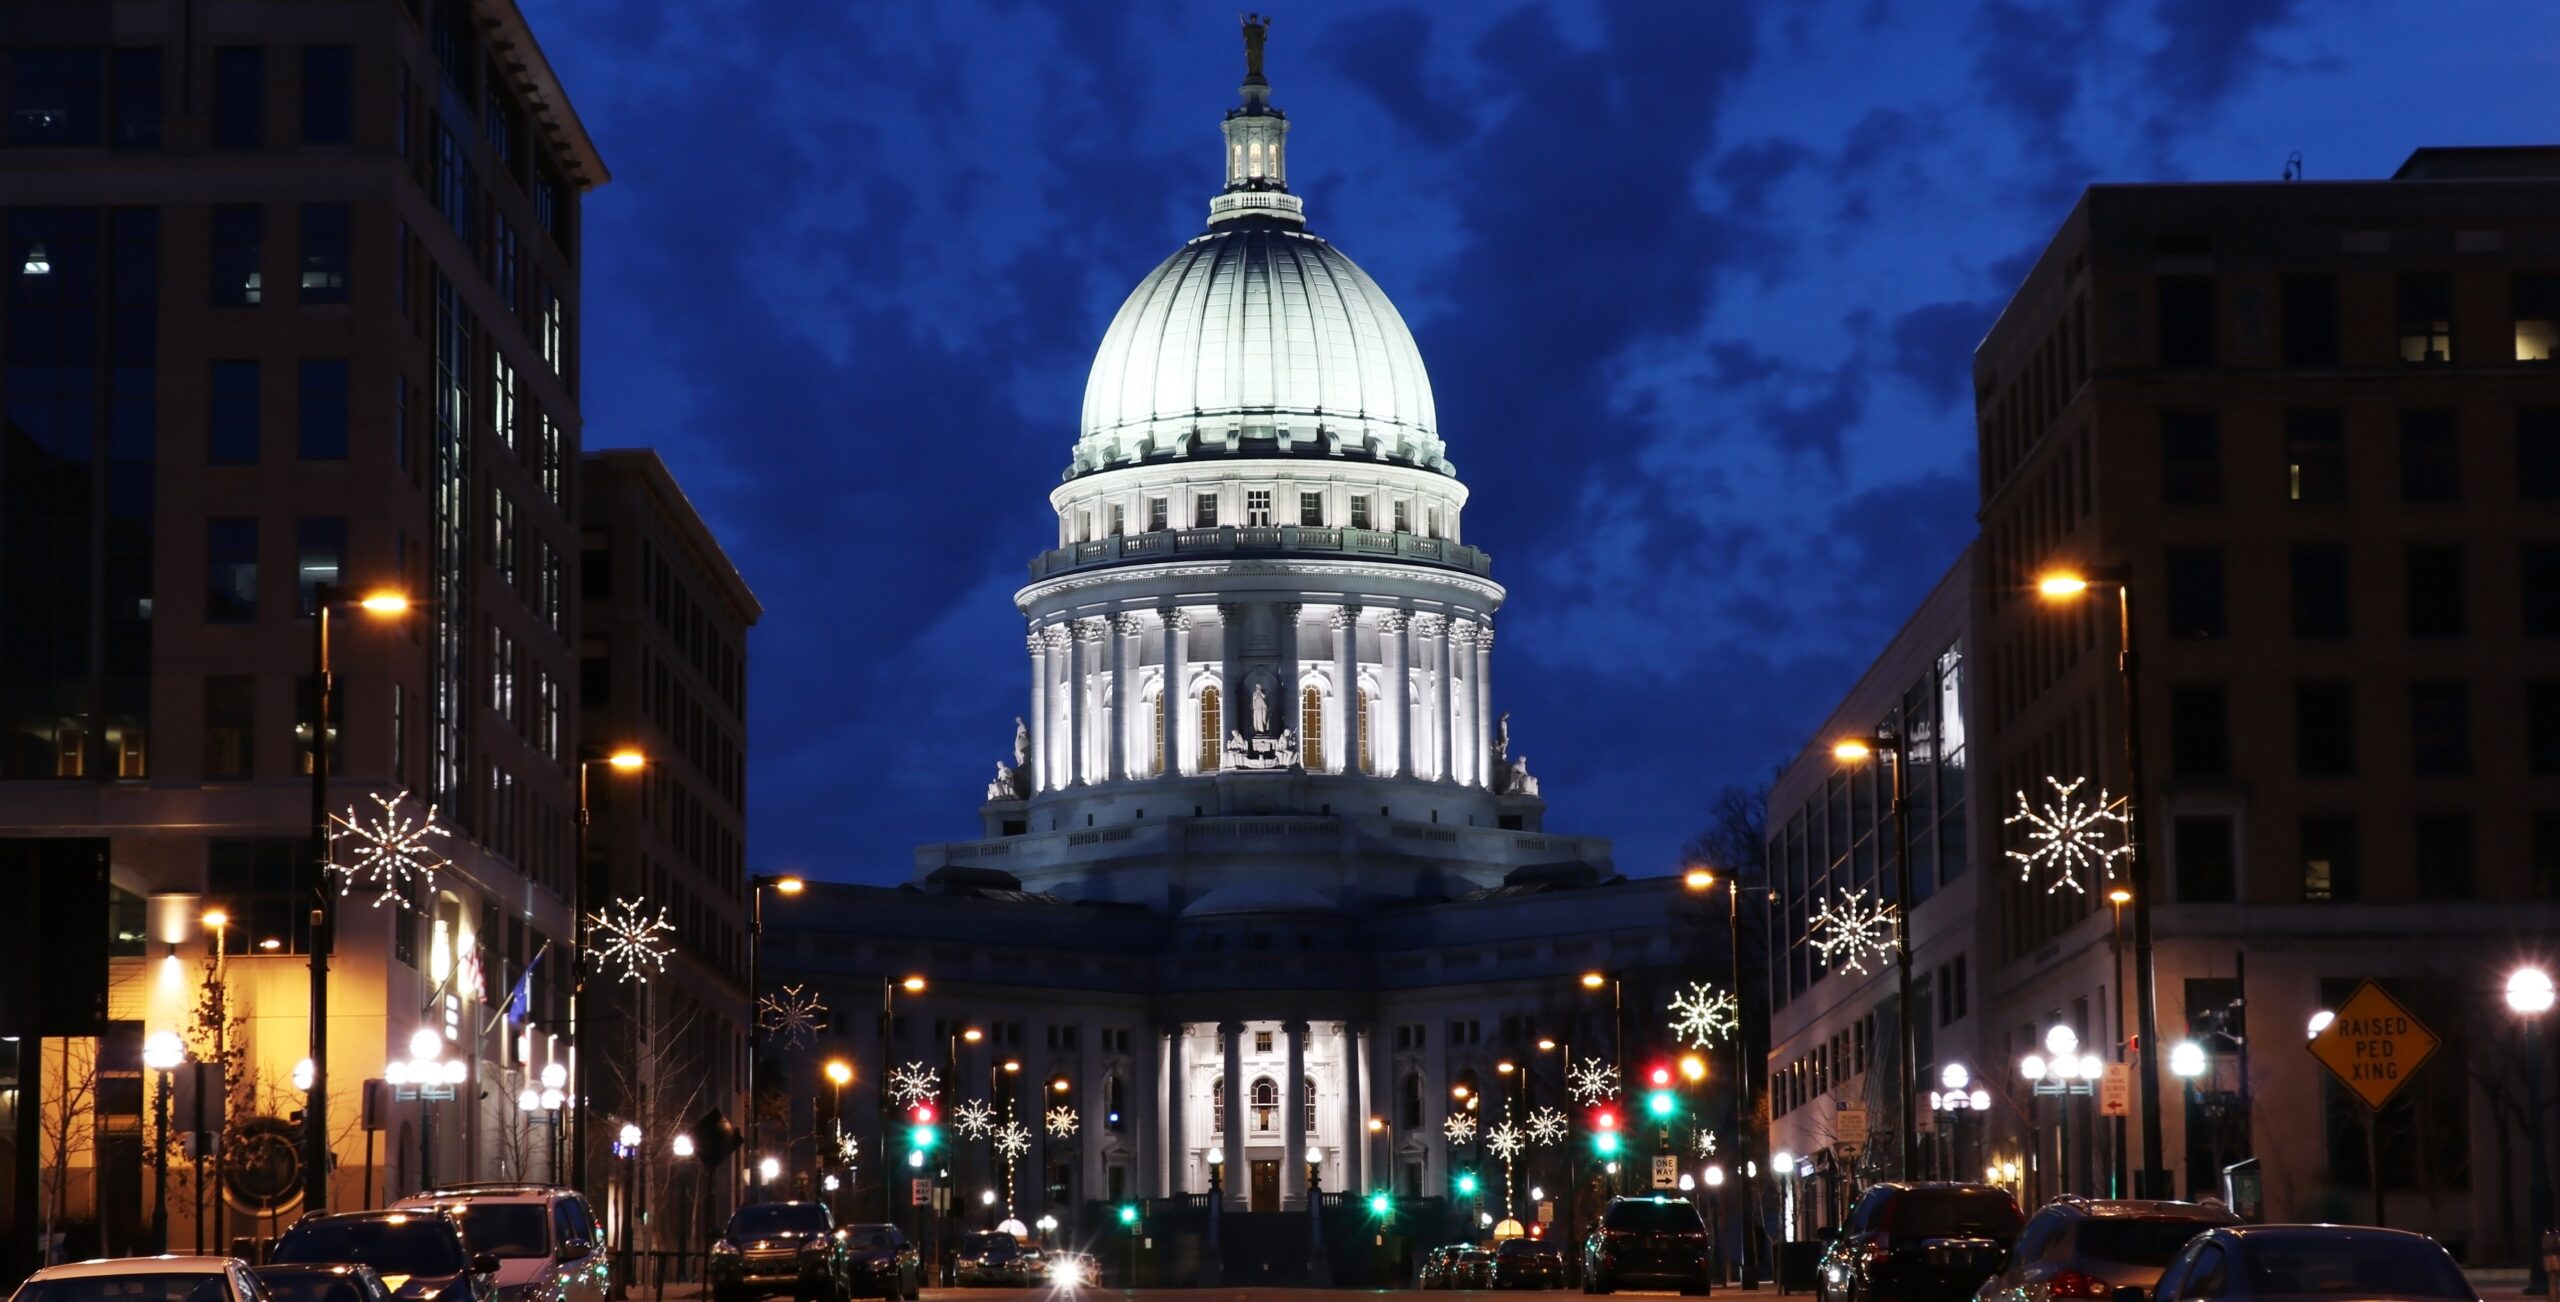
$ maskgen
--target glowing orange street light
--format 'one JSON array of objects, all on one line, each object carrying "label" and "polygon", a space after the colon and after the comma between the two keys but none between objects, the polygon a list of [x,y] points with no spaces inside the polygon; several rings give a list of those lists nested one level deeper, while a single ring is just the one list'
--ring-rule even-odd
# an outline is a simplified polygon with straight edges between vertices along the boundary
[{"label": "glowing orange street light", "polygon": [[226,912],[220,909],[212,909],[203,914],[201,920],[204,926],[218,931],[227,926],[229,919]]},{"label": "glowing orange street light", "polygon": [[369,614],[381,617],[389,617],[407,613],[411,608],[411,601],[405,593],[391,589],[378,589],[368,592],[357,600],[358,607]]},{"label": "glowing orange street light", "polygon": [[1375,1134],[1384,1132],[1386,1124],[1382,1117],[1373,1116],[1368,1119],[1367,1126],[1370,1133]]},{"label": "glowing orange street light", "polygon": [[1690,1082],[1702,1081],[1707,1073],[1707,1065],[1701,1056],[1694,1054],[1685,1055],[1680,1059],[1679,1066],[1681,1075]]},{"label": "glowing orange street light", "polygon": [[1855,738],[1838,741],[1831,750],[1836,760],[1845,764],[1863,763],[1873,755],[1873,747],[1869,742]]},{"label": "glowing orange street light", "polygon": [[2039,596],[2048,601],[2058,601],[2075,599],[2085,594],[2091,585],[2086,576],[2070,571],[2051,571],[2037,577],[2036,590]]},{"label": "glowing orange street light", "polygon": [[1585,989],[1599,989],[1607,982],[1604,975],[1596,971],[1583,973],[1579,981]]},{"label": "glowing orange street light", "polygon": [[1003,1070],[1008,1073],[1018,1073],[1021,1069],[1021,1064],[1019,1060],[1009,1059],[1002,1064]]},{"label": "glowing orange street light", "polygon": [[1051,1081],[1051,1089],[1055,1092],[1063,1094],[1071,1090],[1071,1083],[1065,1076],[1059,1076]]},{"label": "glowing orange street light", "polygon": [[1458,1084],[1452,1088],[1452,1097],[1462,1100],[1468,1098],[1471,1092],[1470,1087],[1464,1084]]},{"label": "glowing orange street light", "polygon": [[796,895],[805,890],[806,884],[804,880],[796,876],[783,876],[772,883],[773,889],[785,895]]},{"label": "glowing orange street light", "polygon": [[920,993],[927,988],[927,980],[920,976],[907,976],[901,983],[901,988],[910,993]]},{"label": "glowing orange street light", "polygon": [[1712,889],[1717,882],[1712,870],[1702,867],[1692,867],[1685,872],[1683,880],[1685,888],[1694,892],[1702,892]]},{"label": "glowing orange street light", "polygon": [[835,1059],[827,1062],[824,1067],[825,1075],[830,1082],[839,1087],[849,1083],[853,1077],[853,1070],[849,1063],[841,1059]]},{"label": "glowing orange street light", "polygon": [[626,746],[615,750],[607,756],[606,761],[610,768],[622,773],[633,773],[645,768],[648,761],[644,752],[637,748]]},{"label": "glowing orange street light", "polygon": [[2112,889],[2108,893],[2107,898],[2110,903],[2119,906],[2130,902],[2134,896],[2130,890],[2120,886]]},{"label": "glowing orange street light", "polygon": [[1536,1043],[1536,1047],[1542,1052],[1554,1051],[1557,1046],[1557,1042],[1551,1038],[1541,1037]]}]

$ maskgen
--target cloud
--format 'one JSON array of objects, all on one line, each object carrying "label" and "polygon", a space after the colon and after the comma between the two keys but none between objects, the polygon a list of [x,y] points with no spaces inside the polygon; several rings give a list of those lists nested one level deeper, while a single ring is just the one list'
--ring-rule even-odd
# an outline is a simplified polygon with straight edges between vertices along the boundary
[{"label": "cloud", "polygon": [[1944,409],[1970,397],[1972,390],[1972,354],[1999,313],[2004,299],[1929,302],[1897,315],[1892,326],[1892,368]]}]

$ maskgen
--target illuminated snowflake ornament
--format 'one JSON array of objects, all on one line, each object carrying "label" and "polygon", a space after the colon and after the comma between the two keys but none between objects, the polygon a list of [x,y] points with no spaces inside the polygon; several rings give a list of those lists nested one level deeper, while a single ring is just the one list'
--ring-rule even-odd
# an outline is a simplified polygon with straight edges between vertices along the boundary
[{"label": "illuminated snowflake ornament", "polygon": [[1696,1146],[1698,1157],[1714,1157],[1718,1150],[1718,1140],[1715,1132],[1711,1130],[1702,1130],[1698,1133]]},{"label": "illuminated snowflake ornament", "polygon": [[1458,1112],[1448,1116],[1444,1122],[1444,1135],[1450,1144],[1465,1144],[1475,1139],[1477,1127],[1475,1118],[1468,1113]]},{"label": "illuminated snowflake ornament", "polygon": [[1053,1138],[1065,1138],[1073,1136],[1078,1129],[1079,1118],[1075,1109],[1065,1105],[1057,1105],[1048,1110],[1045,1119],[1047,1133]]},{"label": "illuminated snowflake ornament", "polygon": [[1031,1132],[1018,1121],[1007,1121],[994,1132],[992,1139],[995,1149],[1009,1162],[1018,1159],[1028,1151],[1031,1145]]},{"label": "illuminated snowflake ornament", "polygon": [[900,1108],[912,1107],[934,1098],[939,1090],[939,1072],[920,1062],[911,1062],[890,1071],[884,1081],[890,1097]]},{"label": "illuminated snowflake ornament", "polygon": [[1618,1071],[1616,1067],[1597,1058],[1589,1058],[1571,1071],[1568,1081],[1570,1095],[1583,1106],[1593,1106],[1616,1098],[1619,1094]]},{"label": "illuminated snowflake ornament", "polygon": [[859,1144],[856,1136],[850,1132],[844,1132],[837,1135],[836,1145],[838,1157],[841,1163],[848,1166],[855,1164],[859,1155]]},{"label": "illuminated snowflake ornament", "polygon": [[1562,1141],[1567,1131],[1567,1119],[1560,1109],[1551,1106],[1534,1109],[1527,1118],[1525,1133],[1532,1145],[1551,1146]]},{"label": "illuminated snowflake ornament", "polygon": [[1522,1132],[1508,1120],[1491,1128],[1486,1134],[1485,1142],[1487,1150],[1496,1156],[1508,1161],[1521,1151],[1525,1142]]},{"label": "illuminated snowflake ornament", "polygon": [[600,969],[617,975],[617,980],[646,982],[649,976],[662,973],[674,948],[671,937],[675,929],[666,917],[666,907],[660,906],[654,915],[649,914],[644,899],[616,899],[611,907],[589,916],[589,957]]},{"label": "illuminated snowflake ornament", "polygon": [[[351,805],[344,816],[331,814],[328,838],[332,846],[330,867],[342,873],[341,895],[349,894],[359,878],[379,892],[370,904],[377,908],[389,901],[409,908],[413,885],[431,891],[437,871],[449,866],[449,861],[433,849],[429,839],[449,837],[449,831],[436,822],[436,807],[428,805],[423,820],[412,820],[402,812],[402,805],[409,802],[406,791],[387,798],[376,792],[369,797],[380,807],[377,820],[359,821],[357,808]],[[350,864],[336,864],[334,845],[344,839],[353,845]]]},{"label": "illuminated snowflake ornament", "polygon": [[799,985],[785,985],[777,992],[759,998],[759,1022],[764,1031],[782,1040],[788,1048],[797,1049],[816,1038],[816,1033],[826,1028],[828,1008],[814,991],[808,991]]},{"label": "illuminated snowflake ornament", "polygon": [[952,1117],[952,1128],[959,1137],[965,1140],[985,1138],[993,1133],[995,1128],[995,1112],[986,1100],[971,1100],[961,1104]]},{"label": "illuminated snowflake ornament", "polygon": [[1810,921],[1813,945],[1827,964],[1836,958],[1840,970],[1864,974],[1866,958],[1880,958],[1898,945],[1898,916],[1894,908],[1881,902],[1866,903],[1864,890],[1848,890],[1837,900],[1827,900]]},{"label": "illuminated snowflake ornament", "polygon": [[2040,866],[2051,875],[2045,890],[2049,895],[2066,886],[2078,893],[2087,894],[2081,880],[2084,871],[2093,879],[2113,880],[2115,859],[2131,853],[2130,839],[2121,837],[2111,846],[2105,823],[2127,828],[2128,815],[2114,809],[2102,787],[2093,806],[2075,801],[2076,791],[2088,782],[2084,776],[2067,784],[2047,776],[2054,797],[2039,811],[2031,807],[2023,790],[2016,793],[2019,811],[2004,821],[2004,826],[2026,822],[2029,849],[2004,852],[2021,865],[2021,882],[2033,882]]},{"label": "illuminated snowflake ornament", "polygon": [[1673,1017],[1669,1028],[1673,1038],[1694,1048],[1705,1049],[1731,1036],[1739,1028],[1739,1004],[1731,991],[1719,991],[1710,984],[1693,982],[1685,992],[1677,993],[1667,1006]]}]

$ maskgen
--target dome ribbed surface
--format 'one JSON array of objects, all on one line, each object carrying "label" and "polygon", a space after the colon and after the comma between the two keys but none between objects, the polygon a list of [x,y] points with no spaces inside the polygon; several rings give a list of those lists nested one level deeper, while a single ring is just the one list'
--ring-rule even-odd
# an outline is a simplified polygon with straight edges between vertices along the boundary
[{"label": "dome ribbed surface", "polygon": [[1275,454],[1313,447],[1447,471],[1429,380],[1411,333],[1387,296],[1366,273],[1328,242],[1295,229],[1240,222],[1195,238],[1158,266],[1125,300],[1103,338],[1088,381],[1073,474],[1171,455]]}]

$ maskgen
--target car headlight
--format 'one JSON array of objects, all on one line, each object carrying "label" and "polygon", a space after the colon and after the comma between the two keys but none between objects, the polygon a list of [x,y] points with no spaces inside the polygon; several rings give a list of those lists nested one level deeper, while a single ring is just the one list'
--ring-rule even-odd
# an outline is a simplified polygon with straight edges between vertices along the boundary
[{"label": "car headlight", "polygon": [[733,1243],[724,1238],[713,1242],[711,1249],[713,1256],[721,1256],[734,1257],[740,1255],[740,1249]]}]

